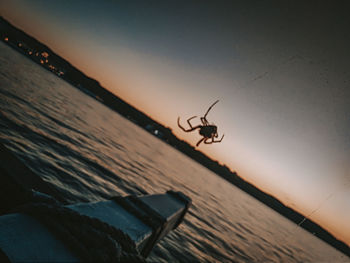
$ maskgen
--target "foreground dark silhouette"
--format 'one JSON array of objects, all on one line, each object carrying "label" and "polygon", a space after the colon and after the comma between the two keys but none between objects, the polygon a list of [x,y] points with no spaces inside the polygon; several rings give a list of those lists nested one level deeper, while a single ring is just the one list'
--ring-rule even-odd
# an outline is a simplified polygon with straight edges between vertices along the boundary
[{"label": "foreground dark silhouette", "polygon": [[2,41],[11,47],[25,55],[45,68],[90,96],[96,99],[154,135],[193,159],[252,196],[261,202],[273,209],[293,222],[298,224],[304,220],[301,226],[303,228],[350,257],[350,250],[349,246],[335,237],[317,224],[307,219],[305,221],[303,215],[288,207],[272,196],[265,193],[253,185],[241,178],[237,173],[232,171],[225,165],[220,164],[219,162],[210,158],[186,142],[176,137],[169,128],[162,125],[104,88],[95,80],[87,76],[64,59],[59,56],[48,47],[10,24],[4,18],[0,17],[0,37]]}]

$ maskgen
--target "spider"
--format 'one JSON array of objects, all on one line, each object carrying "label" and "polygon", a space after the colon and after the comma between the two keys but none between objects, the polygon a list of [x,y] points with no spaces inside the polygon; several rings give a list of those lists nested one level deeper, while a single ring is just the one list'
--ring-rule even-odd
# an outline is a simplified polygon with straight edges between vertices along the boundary
[{"label": "spider", "polygon": [[211,109],[219,100],[217,100],[210,106],[204,116],[200,118],[202,125],[198,125],[193,127],[189,120],[191,120],[197,117],[197,116],[190,117],[187,121],[190,127],[189,129],[186,129],[180,125],[180,117],[178,117],[177,122],[178,126],[184,131],[187,132],[191,132],[197,129],[199,129],[199,134],[204,137],[202,138],[197,142],[196,147],[198,147],[200,143],[204,141],[205,144],[220,143],[224,137],[224,135],[223,134],[220,140],[215,140],[215,138],[218,138],[217,126],[214,124],[210,124],[206,118],[207,115]]}]

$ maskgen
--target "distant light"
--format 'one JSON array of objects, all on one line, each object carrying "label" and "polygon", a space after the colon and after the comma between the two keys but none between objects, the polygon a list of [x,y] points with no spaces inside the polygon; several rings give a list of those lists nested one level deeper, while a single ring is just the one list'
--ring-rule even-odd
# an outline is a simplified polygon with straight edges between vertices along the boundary
[{"label": "distant light", "polygon": [[9,40],[8,37],[6,37],[3,39],[7,42]]},{"label": "distant light", "polygon": [[49,54],[47,52],[43,52],[41,53],[42,57],[47,58],[49,57]]}]

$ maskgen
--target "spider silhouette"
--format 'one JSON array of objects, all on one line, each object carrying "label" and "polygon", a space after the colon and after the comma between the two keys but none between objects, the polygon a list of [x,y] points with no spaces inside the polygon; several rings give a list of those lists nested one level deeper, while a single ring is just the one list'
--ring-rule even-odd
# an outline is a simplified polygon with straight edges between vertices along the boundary
[{"label": "spider silhouette", "polygon": [[189,129],[185,129],[180,123],[180,117],[178,117],[177,122],[178,126],[185,132],[191,132],[195,130],[199,129],[199,134],[204,137],[202,138],[197,142],[196,146],[197,148],[202,141],[206,144],[218,143],[221,142],[224,137],[224,135],[223,134],[220,140],[215,140],[215,138],[218,138],[217,126],[214,123],[210,124],[206,118],[207,115],[211,109],[219,100],[217,100],[210,106],[204,116],[200,118],[202,125],[192,126],[191,122],[190,121],[195,118],[198,116],[196,116],[190,117],[187,121],[187,122],[190,127]]}]

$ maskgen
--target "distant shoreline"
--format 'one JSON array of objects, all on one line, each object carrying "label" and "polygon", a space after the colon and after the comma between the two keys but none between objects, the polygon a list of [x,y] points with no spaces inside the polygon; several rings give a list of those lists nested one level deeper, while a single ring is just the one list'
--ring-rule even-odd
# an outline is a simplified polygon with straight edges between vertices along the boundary
[{"label": "distant shoreline", "polygon": [[[243,179],[235,172],[231,171],[227,166],[221,164],[217,161],[210,158],[186,142],[176,137],[169,128],[160,124],[147,115],[135,108],[101,86],[99,82],[87,76],[53,51],[48,47],[9,23],[4,18],[0,17],[0,39],[6,44],[29,58],[54,74],[117,112],[158,138],[172,146],[234,185],[246,192],[293,222],[297,224],[304,220],[304,216],[288,207],[272,196],[265,193]],[[307,218],[300,227],[308,231],[343,253],[350,258],[350,247],[346,244],[336,238],[322,227]]]}]

